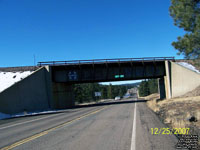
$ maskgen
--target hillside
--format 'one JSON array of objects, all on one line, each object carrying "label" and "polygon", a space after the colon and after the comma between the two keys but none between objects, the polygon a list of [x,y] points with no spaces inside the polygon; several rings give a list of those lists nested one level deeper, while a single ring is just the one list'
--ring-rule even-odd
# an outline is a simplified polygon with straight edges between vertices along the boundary
[{"label": "hillside", "polygon": [[29,71],[34,71],[40,68],[39,66],[22,66],[18,67],[0,67],[0,72],[14,72]]}]

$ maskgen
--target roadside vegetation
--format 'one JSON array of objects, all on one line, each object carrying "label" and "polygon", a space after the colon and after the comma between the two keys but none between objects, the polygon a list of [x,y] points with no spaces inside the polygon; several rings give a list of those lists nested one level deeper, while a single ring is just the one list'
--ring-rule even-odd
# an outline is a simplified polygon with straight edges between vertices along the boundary
[{"label": "roadside vegetation", "polygon": [[159,97],[158,92],[142,98],[146,100],[147,100],[147,106],[153,110],[159,117],[163,123],[165,123],[168,127],[172,129],[175,128],[190,128],[189,133],[190,134],[196,135],[200,136],[200,86],[194,90],[180,97],[175,98],[171,99],[160,100]]},{"label": "roadside vegetation", "polygon": [[[160,96],[157,91],[151,92],[153,93],[147,92],[145,94],[145,91],[150,91],[149,84],[149,79],[148,81],[144,81],[141,83],[139,88],[140,98],[147,100],[147,106],[153,110],[159,117],[162,122],[166,124],[169,128],[173,129],[174,128],[190,128],[189,133],[190,134],[196,135],[200,136],[200,86],[193,90],[181,96],[174,98],[170,99],[166,99],[160,100]],[[197,66],[195,60],[186,60],[186,63],[187,62],[198,68],[199,64]]]},{"label": "roadside vegetation", "polygon": [[157,79],[148,79],[150,80],[143,81],[140,83],[139,88],[139,96],[142,97],[155,93],[158,93],[158,83]]}]

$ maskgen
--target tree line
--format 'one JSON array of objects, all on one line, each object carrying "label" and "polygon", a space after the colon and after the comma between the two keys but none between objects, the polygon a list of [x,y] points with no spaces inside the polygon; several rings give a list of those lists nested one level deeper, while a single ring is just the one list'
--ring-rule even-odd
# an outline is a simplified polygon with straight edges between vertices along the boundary
[{"label": "tree line", "polygon": [[142,96],[146,96],[154,93],[158,93],[158,84],[157,79],[148,79],[150,80],[143,81],[140,83],[139,88],[139,95]]},{"label": "tree line", "polygon": [[[74,85],[75,100],[77,103],[81,103],[86,102],[96,101],[100,99],[112,99],[116,97],[116,96],[120,96],[122,97],[126,93],[128,89],[134,87],[132,86],[115,85],[109,84],[111,85],[104,85],[97,83],[85,83],[83,84],[78,84]],[[101,96],[97,97],[95,97],[95,92],[101,92]]]}]

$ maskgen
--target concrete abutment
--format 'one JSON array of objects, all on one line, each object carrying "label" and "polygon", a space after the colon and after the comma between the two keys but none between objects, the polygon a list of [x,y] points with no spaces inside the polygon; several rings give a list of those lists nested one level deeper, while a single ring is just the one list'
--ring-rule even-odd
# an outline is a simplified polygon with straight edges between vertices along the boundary
[{"label": "concrete abutment", "polygon": [[165,61],[165,64],[166,76],[164,76],[165,94],[167,99],[178,97],[183,95],[193,90],[199,86],[200,86],[200,74],[187,68],[180,65],[174,62],[170,61]]},{"label": "concrete abutment", "polygon": [[58,83],[54,83],[52,80],[52,75],[51,68],[50,66],[47,66],[40,68],[30,75],[22,80],[16,83],[2,92],[0,94],[0,112],[7,114],[12,114],[21,113],[25,111],[27,112],[40,111],[55,109],[61,109],[70,108],[74,106],[73,86],[71,85]]},{"label": "concrete abutment", "polygon": [[61,109],[70,108],[74,106],[75,104],[73,88],[73,85],[72,84],[62,83],[52,83],[52,87],[53,101],[53,109]]},{"label": "concrete abutment", "polygon": [[50,66],[45,66],[49,73],[47,77],[47,82],[48,86],[47,87],[49,92],[50,98],[50,103],[51,109],[59,109],[72,108],[75,104],[75,99],[73,89],[73,84],[63,83],[61,83],[53,82],[52,75],[52,67]]}]

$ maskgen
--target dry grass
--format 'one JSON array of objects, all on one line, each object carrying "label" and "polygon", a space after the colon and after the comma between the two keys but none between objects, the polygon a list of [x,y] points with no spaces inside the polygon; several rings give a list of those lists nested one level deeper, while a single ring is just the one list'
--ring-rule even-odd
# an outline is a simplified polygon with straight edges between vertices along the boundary
[{"label": "dry grass", "polygon": [[[155,113],[159,115],[159,116],[163,121],[166,124],[170,127],[173,128],[189,128],[193,129],[190,133],[200,134],[200,96],[191,97],[177,98],[167,100],[167,99],[160,101],[155,97],[158,97],[158,95],[156,96],[155,94],[147,97],[144,99],[148,100],[147,103],[148,107],[152,109]],[[197,120],[196,122],[190,122],[189,120],[193,115]]]},{"label": "dry grass", "polygon": [[159,111],[159,107],[157,103],[157,100],[155,99],[151,100],[150,99],[147,103],[150,108],[155,112],[158,112]]},{"label": "dry grass", "polygon": [[159,98],[159,94],[157,93],[155,93],[148,96],[144,97],[139,97],[139,98],[147,100],[158,99]]},{"label": "dry grass", "polygon": [[154,112],[158,112],[159,111],[159,107],[157,101],[158,98],[159,100],[159,94],[157,93],[155,93],[148,96],[144,97],[143,97],[146,101],[147,99],[147,104]]}]

